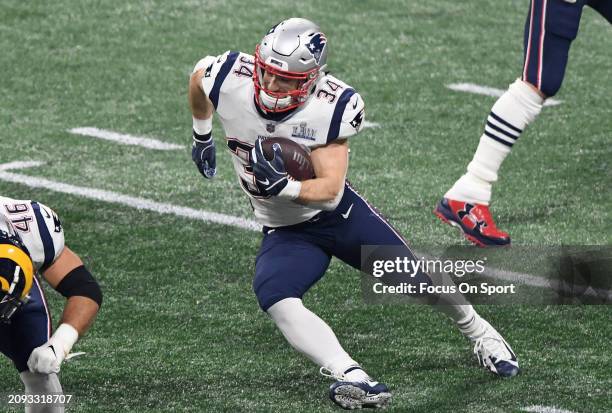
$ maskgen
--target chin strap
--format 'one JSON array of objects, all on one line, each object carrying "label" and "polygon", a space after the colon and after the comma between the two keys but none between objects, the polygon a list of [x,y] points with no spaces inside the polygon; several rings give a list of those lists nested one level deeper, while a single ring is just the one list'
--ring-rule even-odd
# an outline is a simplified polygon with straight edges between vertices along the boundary
[{"label": "chin strap", "polygon": [[270,96],[262,90],[260,93],[260,100],[265,107],[272,110],[277,109],[282,109],[290,105],[292,100],[292,96],[287,96],[283,98],[275,98]]}]

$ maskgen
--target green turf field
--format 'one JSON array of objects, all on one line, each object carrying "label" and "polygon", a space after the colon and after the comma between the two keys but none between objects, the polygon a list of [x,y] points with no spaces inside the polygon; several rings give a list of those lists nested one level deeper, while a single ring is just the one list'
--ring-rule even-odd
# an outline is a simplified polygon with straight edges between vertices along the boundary
[{"label": "green turf field", "polygon": [[[238,187],[218,123],[215,128],[218,145],[218,176],[211,182],[203,180],[190,160],[191,122],[187,101],[187,77],[197,59],[231,49],[249,52],[272,24],[296,14],[317,21],[329,37],[329,67],[336,76],[358,89],[367,104],[367,121],[379,123],[352,140],[349,179],[416,245],[465,243],[453,229],[440,223],[430,210],[465,168],[476,147],[484,121],[496,98],[450,91],[445,84],[467,82],[504,90],[521,71],[523,26],[528,0],[402,1],[397,0],[293,1],[182,0],[21,2],[0,0],[0,164],[17,161],[41,161],[39,166],[9,172],[171,204],[252,219],[246,197]],[[317,367],[293,351],[258,306],[250,285],[260,236],[248,230],[134,208],[5,180],[0,170],[0,194],[21,199],[35,199],[53,207],[63,220],[68,245],[82,256],[103,286],[106,301],[91,332],[73,349],[87,354],[63,365],[61,379],[66,393],[74,394],[73,412],[329,412],[338,410],[327,398],[328,380],[317,374]],[[490,306],[477,309],[507,337],[520,358],[523,374],[511,380],[499,380],[477,366],[469,344],[444,317],[423,306],[364,304],[357,272],[335,261],[325,277],[305,296],[305,304],[333,327],[344,347],[373,375],[390,386],[395,395],[390,412],[519,412],[527,406],[551,406],[577,413],[612,412],[612,308],[605,306]],[[492,204],[499,226],[510,231],[515,245],[610,244],[612,231],[611,207],[612,67],[612,26],[587,7],[572,52],[558,106],[548,107],[522,137],[503,166]],[[157,151],[69,134],[68,129],[88,126],[185,145],[185,150]],[[20,380],[6,358],[0,358],[0,395],[22,392]],[[54,320],[59,320],[63,298],[50,291]],[[0,411],[18,411],[0,400]]]}]

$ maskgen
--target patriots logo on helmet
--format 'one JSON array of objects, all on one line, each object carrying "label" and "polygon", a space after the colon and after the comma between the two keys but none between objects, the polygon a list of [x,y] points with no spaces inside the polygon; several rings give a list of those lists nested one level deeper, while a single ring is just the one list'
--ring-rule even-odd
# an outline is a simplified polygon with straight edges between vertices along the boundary
[{"label": "patriots logo on helmet", "polygon": [[312,36],[309,43],[306,46],[311,55],[314,57],[315,61],[316,61],[318,65],[323,51],[326,44],[327,40],[324,34],[319,32]]},{"label": "patriots logo on helmet", "polygon": [[278,27],[280,24],[280,22],[270,28],[267,34],[268,35],[274,32],[277,26]]}]

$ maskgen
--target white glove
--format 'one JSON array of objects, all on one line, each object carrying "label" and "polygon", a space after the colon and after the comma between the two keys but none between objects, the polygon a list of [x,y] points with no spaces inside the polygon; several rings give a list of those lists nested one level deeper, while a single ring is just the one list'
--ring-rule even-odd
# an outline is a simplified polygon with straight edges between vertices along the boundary
[{"label": "white glove", "polygon": [[32,352],[28,360],[28,366],[31,372],[44,374],[57,373],[60,371],[60,365],[63,360],[60,350],[56,355],[55,348],[48,342],[42,346],[35,348]]},{"label": "white glove", "polygon": [[50,374],[59,372],[61,364],[70,351],[72,347],[78,339],[78,333],[76,329],[69,324],[63,323],[58,328],[51,338],[44,344],[34,349],[31,354],[27,363],[30,371],[34,373]]}]

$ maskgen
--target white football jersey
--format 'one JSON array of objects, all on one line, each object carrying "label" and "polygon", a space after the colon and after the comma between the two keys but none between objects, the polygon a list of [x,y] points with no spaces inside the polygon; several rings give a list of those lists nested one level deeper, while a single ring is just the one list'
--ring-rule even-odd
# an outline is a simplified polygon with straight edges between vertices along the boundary
[{"label": "white football jersey", "polygon": [[34,201],[26,200],[17,200],[10,198],[0,196],[0,213],[9,220],[25,245],[32,259],[36,271],[43,271],[51,265],[64,249],[64,233],[60,220],[54,211],[45,205]]},{"label": "white football jersey", "polygon": [[275,197],[265,197],[261,196],[249,164],[250,151],[258,137],[280,137],[290,139],[308,147],[314,148],[325,145],[339,138],[343,139],[356,134],[361,130],[364,117],[364,103],[360,95],[347,84],[330,75],[323,76],[316,84],[316,88],[307,101],[297,109],[279,121],[273,120],[258,108],[254,100],[255,91],[252,79],[254,67],[254,57],[248,54],[228,51],[216,58],[208,57],[199,62],[208,62],[202,81],[202,88],[213,104],[225,131],[227,146],[231,153],[235,170],[242,188],[249,195],[256,219],[265,226],[276,227],[296,224],[308,220],[322,210]]}]

